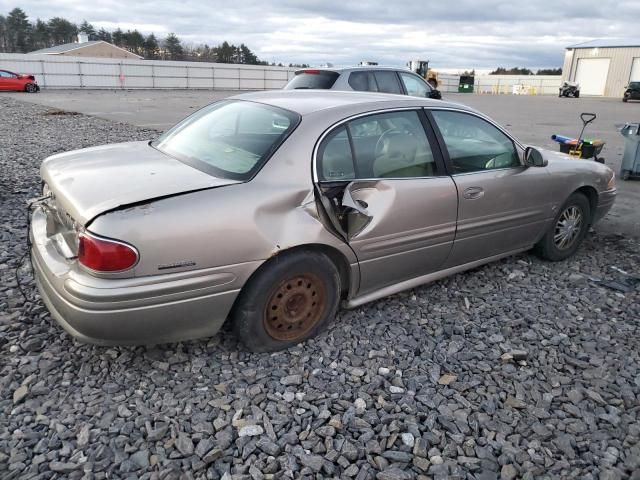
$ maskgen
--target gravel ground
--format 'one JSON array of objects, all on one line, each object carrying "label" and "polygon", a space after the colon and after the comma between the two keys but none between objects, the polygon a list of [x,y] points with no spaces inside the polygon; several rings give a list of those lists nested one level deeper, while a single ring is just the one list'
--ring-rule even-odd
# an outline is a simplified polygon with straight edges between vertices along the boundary
[{"label": "gravel ground", "polygon": [[[26,249],[25,200],[39,194],[38,165],[43,158],[55,152],[109,142],[148,138],[154,132],[78,115],[46,115],[47,108],[0,97],[4,121],[0,137],[0,479],[61,478],[190,478],[227,479],[300,478],[411,479],[415,478],[504,479],[525,478],[640,479],[640,366],[639,350],[640,289],[621,271],[640,272],[638,241],[592,233],[574,261],[550,264],[524,254],[341,314],[327,332],[301,346],[276,354],[245,354],[227,331],[206,340],[154,347],[106,348],[77,344],[55,324],[37,296],[28,266],[20,270],[27,300],[20,295],[13,273]],[[616,281],[607,287],[597,280]]]}]

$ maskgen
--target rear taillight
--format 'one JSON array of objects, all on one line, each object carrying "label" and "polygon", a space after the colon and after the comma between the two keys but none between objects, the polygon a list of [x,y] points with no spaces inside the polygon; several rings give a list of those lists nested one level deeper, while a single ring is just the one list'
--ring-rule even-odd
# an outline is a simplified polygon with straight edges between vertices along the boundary
[{"label": "rear taillight", "polygon": [[132,268],[137,263],[139,256],[137,250],[133,247],[125,243],[119,241],[97,237],[86,233],[79,234],[78,257],[78,261],[84,266],[94,271],[101,272],[118,272]]},{"label": "rear taillight", "polygon": [[314,69],[306,69],[302,71],[302,73],[309,74],[320,74],[321,72],[320,70]]}]

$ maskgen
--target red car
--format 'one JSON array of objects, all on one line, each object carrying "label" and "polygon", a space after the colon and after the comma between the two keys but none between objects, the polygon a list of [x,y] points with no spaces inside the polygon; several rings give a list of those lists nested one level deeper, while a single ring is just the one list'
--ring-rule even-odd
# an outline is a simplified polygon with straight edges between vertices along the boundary
[{"label": "red car", "polygon": [[31,93],[38,92],[40,89],[34,76],[26,74],[18,74],[5,70],[0,70],[0,91],[25,91]]}]

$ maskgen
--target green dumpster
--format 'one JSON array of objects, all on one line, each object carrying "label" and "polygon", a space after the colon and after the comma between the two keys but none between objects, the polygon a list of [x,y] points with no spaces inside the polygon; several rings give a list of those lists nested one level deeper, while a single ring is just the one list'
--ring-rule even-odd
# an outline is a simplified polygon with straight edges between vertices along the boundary
[{"label": "green dumpster", "polygon": [[458,91],[460,93],[474,93],[474,76],[462,75],[459,80]]}]

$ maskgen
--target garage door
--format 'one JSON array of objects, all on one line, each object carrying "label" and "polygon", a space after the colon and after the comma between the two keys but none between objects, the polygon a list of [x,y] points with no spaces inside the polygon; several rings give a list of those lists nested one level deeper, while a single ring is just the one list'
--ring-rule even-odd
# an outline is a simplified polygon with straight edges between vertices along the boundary
[{"label": "garage door", "polygon": [[610,59],[606,58],[597,58],[593,59],[578,59],[576,74],[576,82],[580,84],[580,91],[581,95],[604,95],[605,88],[609,66]]},{"label": "garage door", "polygon": [[631,81],[640,81],[640,57],[636,58],[634,58],[632,65],[630,80]]}]

